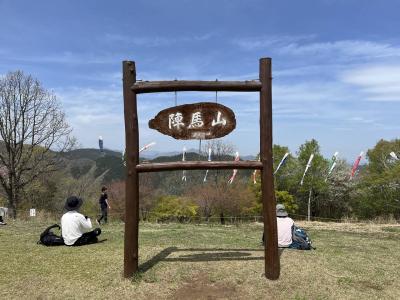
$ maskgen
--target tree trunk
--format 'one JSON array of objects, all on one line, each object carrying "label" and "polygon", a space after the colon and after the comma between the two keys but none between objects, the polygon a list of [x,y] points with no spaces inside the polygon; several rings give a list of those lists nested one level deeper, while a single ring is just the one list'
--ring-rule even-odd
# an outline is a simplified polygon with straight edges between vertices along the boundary
[{"label": "tree trunk", "polygon": [[221,225],[225,225],[225,220],[223,212],[222,213],[221,211],[220,216]]},{"label": "tree trunk", "polygon": [[12,173],[9,179],[9,188],[7,191],[8,200],[9,212],[9,216],[14,219],[18,218],[17,217],[17,207],[18,209],[20,198],[19,200],[20,192],[20,191],[17,184],[18,182]]},{"label": "tree trunk", "polygon": [[9,210],[8,215],[9,213],[10,218],[16,219],[17,217],[17,205],[16,196],[14,192],[9,198],[10,199],[12,199],[12,201],[9,201]]},{"label": "tree trunk", "polygon": [[311,200],[312,190],[310,187],[308,202],[308,221],[311,221]]}]

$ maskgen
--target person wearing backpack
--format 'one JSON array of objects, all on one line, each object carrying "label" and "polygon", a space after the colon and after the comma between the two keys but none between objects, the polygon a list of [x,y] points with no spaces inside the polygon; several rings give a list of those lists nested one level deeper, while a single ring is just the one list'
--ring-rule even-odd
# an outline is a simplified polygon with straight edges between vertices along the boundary
[{"label": "person wearing backpack", "polygon": [[287,248],[288,246],[289,248],[292,243],[292,232],[294,224],[294,220],[289,217],[284,205],[282,204],[277,204],[276,207],[277,225],[278,243],[278,247]]},{"label": "person wearing backpack", "polygon": [[101,233],[100,227],[91,231],[92,225],[90,218],[81,214],[78,211],[83,202],[82,199],[75,196],[71,196],[67,198],[64,209],[67,211],[62,217],[61,220],[61,229],[62,235],[65,245],[72,246],[79,246],[98,242],[98,237]]},{"label": "person wearing backpack", "polygon": [[[278,243],[278,247],[283,248],[289,248],[301,250],[310,250],[314,247],[311,246],[311,241],[308,236],[304,229],[295,226],[293,219],[289,217],[284,205],[282,204],[276,204],[277,227]],[[264,234],[262,240],[264,244]]]}]

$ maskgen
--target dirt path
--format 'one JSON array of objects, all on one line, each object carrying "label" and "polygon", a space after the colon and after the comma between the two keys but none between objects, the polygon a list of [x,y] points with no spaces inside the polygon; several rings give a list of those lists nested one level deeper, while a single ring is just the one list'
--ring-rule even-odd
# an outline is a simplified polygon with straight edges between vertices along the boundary
[{"label": "dirt path", "polygon": [[202,272],[197,274],[182,284],[184,285],[177,289],[170,299],[194,299],[198,300],[231,299],[248,299],[244,294],[237,290],[237,288],[232,284],[225,283],[219,282],[212,282],[207,274]]}]

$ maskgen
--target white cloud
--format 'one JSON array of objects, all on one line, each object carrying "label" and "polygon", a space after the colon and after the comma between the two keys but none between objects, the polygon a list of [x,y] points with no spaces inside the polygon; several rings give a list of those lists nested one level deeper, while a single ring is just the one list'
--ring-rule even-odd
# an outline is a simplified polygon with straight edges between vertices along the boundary
[{"label": "white cloud", "polygon": [[106,33],[101,39],[109,43],[121,42],[128,45],[132,45],[146,47],[159,47],[163,46],[176,45],[177,43],[200,42],[205,41],[213,37],[215,34],[211,33],[207,33],[202,35],[184,36],[178,37],[172,37],[150,36],[127,35],[112,33]]},{"label": "white cloud", "polygon": [[365,58],[365,57],[372,58],[399,57],[400,55],[400,47],[398,46],[387,43],[382,43],[360,40],[339,40],[341,41],[310,43],[308,44],[292,43],[279,48],[278,50],[280,54],[291,55],[322,55],[327,56],[333,55],[334,59],[339,59],[344,56],[344,57]]},{"label": "white cloud", "polygon": [[375,65],[371,66],[361,66],[342,73],[339,77],[343,82],[354,86],[362,91],[365,95],[364,99],[374,101],[400,101],[400,65]]},{"label": "white cloud", "polygon": [[316,39],[316,35],[299,35],[297,36],[273,36],[269,37],[263,36],[233,39],[232,43],[245,50],[251,51],[261,49],[267,49],[271,52],[286,56],[288,55],[295,56],[309,56],[310,59],[314,59],[317,57],[326,57],[330,60],[341,60],[344,58],[363,59],[368,58],[377,58],[400,57],[400,46],[385,42],[377,42],[365,40],[342,40],[322,42],[312,42]]},{"label": "white cloud", "polygon": [[236,38],[232,40],[232,44],[236,45],[245,50],[255,50],[270,47],[274,48],[278,48],[295,43],[301,41],[309,40],[314,38],[314,35],[305,35],[293,36],[287,35],[285,36],[260,36],[256,37]]},{"label": "white cloud", "polygon": [[36,63],[63,64],[67,65],[70,64],[112,64],[121,60],[118,55],[114,55],[94,53],[80,53],[68,51],[64,51],[60,52],[47,53],[46,55],[28,54],[22,54],[15,52],[11,54],[4,54],[0,53],[1,60],[10,61]]},{"label": "white cloud", "polygon": [[367,119],[363,117],[357,116],[353,117],[350,117],[348,120],[348,121],[355,122],[370,124],[376,124],[376,121],[372,119]]}]

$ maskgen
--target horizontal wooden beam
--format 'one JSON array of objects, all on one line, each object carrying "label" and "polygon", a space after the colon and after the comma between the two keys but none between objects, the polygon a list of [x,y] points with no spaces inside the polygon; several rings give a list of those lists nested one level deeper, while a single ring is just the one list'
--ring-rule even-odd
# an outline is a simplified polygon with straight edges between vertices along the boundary
[{"label": "horizontal wooden beam", "polygon": [[184,170],[207,169],[258,169],[262,170],[262,163],[258,161],[241,161],[237,162],[233,161],[216,161],[212,162],[204,161],[187,161],[185,162],[179,162],[157,163],[149,163],[137,164],[136,168],[138,172],[152,172],[163,171]]},{"label": "horizontal wooden beam", "polygon": [[256,92],[261,90],[261,85],[260,81],[256,80],[250,81],[187,81],[176,80],[172,81],[146,81],[136,82],[131,88],[136,94],[143,93],[167,92],[180,91],[219,91]]}]

